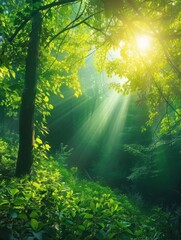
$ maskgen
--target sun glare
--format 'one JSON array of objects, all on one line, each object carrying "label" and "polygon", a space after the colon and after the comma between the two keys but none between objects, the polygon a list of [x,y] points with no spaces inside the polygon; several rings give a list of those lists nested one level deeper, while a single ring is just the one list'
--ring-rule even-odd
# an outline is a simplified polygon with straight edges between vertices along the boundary
[{"label": "sun glare", "polygon": [[137,45],[140,50],[143,51],[147,50],[150,46],[150,38],[147,36],[140,36],[136,38]]}]

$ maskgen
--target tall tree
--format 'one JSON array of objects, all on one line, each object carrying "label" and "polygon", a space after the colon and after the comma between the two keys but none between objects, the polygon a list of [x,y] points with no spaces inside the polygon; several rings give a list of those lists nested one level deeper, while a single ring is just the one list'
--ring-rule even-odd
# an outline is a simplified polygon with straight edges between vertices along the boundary
[{"label": "tall tree", "polygon": [[[41,6],[41,1],[37,0],[30,2],[21,2],[25,4],[26,15],[20,14],[18,7],[12,15],[9,11],[12,6],[10,5],[4,10],[7,23],[11,20],[11,32],[13,28],[13,34],[9,33],[10,37],[4,37],[5,43],[2,49],[2,59],[6,67],[2,74],[9,76],[9,72],[14,75],[16,71],[12,71],[12,66],[18,66],[17,62],[18,56],[14,57],[13,53],[18,50],[23,50],[27,51],[26,60],[24,64],[25,56],[18,63],[25,66],[21,70],[21,74],[25,79],[24,83],[23,91],[21,102],[19,121],[19,148],[16,169],[16,176],[20,176],[31,172],[31,168],[33,161],[33,146],[34,148],[33,135],[35,122],[34,121],[35,105],[37,105],[39,111],[42,115],[43,121],[46,122],[47,109],[52,109],[52,105],[49,102],[49,91],[62,96],[60,88],[63,83],[69,87],[74,89],[77,97],[80,93],[80,86],[78,80],[78,69],[83,62],[88,50],[85,43],[81,45],[86,47],[84,53],[78,48],[72,50],[71,42],[77,43],[81,41],[87,42],[85,35],[82,31],[77,30],[70,33],[70,30],[84,23],[89,19],[94,16],[95,12],[86,11],[86,6],[82,1],[72,0],[63,0],[56,2],[50,2],[43,1]],[[11,66],[6,59],[4,62],[4,57],[8,59],[11,55]],[[69,42],[65,44],[68,33],[70,34]],[[38,76],[38,63],[40,59],[40,67],[39,71],[40,75]],[[4,27],[3,35],[8,32]],[[20,36],[23,31],[27,34],[24,36]],[[46,66],[46,74],[42,67]],[[38,77],[40,87],[37,88]],[[52,70],[50,65],[54,65],[54,70]],[[44,128],[42,121],[39,125]],[[60,52],[65,56],[62,59]],[[45,91],[43,92],[41,88],[43,86]],[[51,25],[56,24],[53,29]],[[39,143],[42,142],[38,137]],[[8,105],[8,99],[5,103]],[[60,20],[57,22],[57,17]],[[81,39],[79,34],[82,34]],[[47,74],[49,78],[47,81]],[[22,40],[17,40],[18,38]]]},{"label": "tall tree", "polygon": [[[34,124],[34,118],[35,100],[37,84],[38,76],[38,69],[39,47],[40,38],[42,23],[42,18],[41,13],[39,10],[32,18],[32,27],[29,42],[27,55],[26,59],[25,76],[24,88],[22,96],[22,100],[19,119],[19,149],[17,162],[16,169],[16,176],[20,176],[23,174],[30,174],[31,168],[33,161],[33,142],[34,138],[33,134]],[[35,4],[41,5],[40,0],[33,0],[32,5],[36,6]]]},{"label": "tall tree", "polygon": [[[31,30],[27,54],[25,72],[25,80],[20,113],[19,122],[19,149],[17,162],[16,169],[16,176],[19,176],[30,173],[33,160],[34,130],[34,122],[35,100],[36,96],[38,75],[37,74],[38,69],[39,51],[39,46],[42,23],[41,11],[36,11],[37,6],[41,8],[41,1],[36,0],[32,3],[34,7],[32,11],[32,18],[32,30]],[[70,1],[64,0],[56,4],[57,6],[73,2],[75,2],[74,0]],[[56,35],[53,36],[49,43],[55,38],[61,33],[66,30],[70,27],[68,26]],[[80,18],[80,14],[74,18]],[[51,6],[47,6],[48,11]]]}]

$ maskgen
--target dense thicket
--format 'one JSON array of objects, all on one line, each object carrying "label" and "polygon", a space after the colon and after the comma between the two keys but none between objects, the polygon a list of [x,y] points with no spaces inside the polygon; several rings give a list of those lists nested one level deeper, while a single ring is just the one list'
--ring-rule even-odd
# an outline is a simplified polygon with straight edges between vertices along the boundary
[{"label": "dense thicket", "polygon": [[167,240],[174,239],[179,239],[179,212],[174,215],[157,207],[146,211],[141,210],[128,198],[124,195],[120,194],[116,194],[107,187],[104,187],[97,183],[80,179],[76,168],[71,168],[69,171],[63,167],[66,157],[65,153],[54,156],[49,156],[49,160],[45,161],[40,154],[36,155],[36,162],[34,165],[34,171],[31,177],[14,178],[6,174],[6,180],[4,176],[5,170],[13,168],[13,162],[11,157],[16,155],[17,149],[12,147],[12,143],[0,139],[1,146],[0,151],[2,158],[0,164],[1,168],[0,177],[0,239],[5,240],[16,239],[20,240],[25,239],[41,240],[56,239],[88,240],[114,239],[116,240],[121,239],[130,240],[163,239]]}]

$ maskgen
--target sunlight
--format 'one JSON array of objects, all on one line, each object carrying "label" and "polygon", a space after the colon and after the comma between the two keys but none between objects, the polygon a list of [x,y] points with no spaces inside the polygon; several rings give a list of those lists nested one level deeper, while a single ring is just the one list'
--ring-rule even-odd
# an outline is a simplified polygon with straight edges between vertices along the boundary
[{"label": "sunlight", "polygon": [[[120,102],[120,100],[121,96],[113,91],[109,91],[105,97],[101,102],[97,102],[97,103],[93,112],[89,116],[82,126],[78,129],[72,140],[76,145],[76,149],[74,149],[74,154],[79,156],[80,157],[76,160],[81,164],[81,158],[86,164],[85,160],[89,161],[89,155],[96,151],[96,145],[100,143],[102,138],[108,130],[114,114],[115,110]],[[102,144],[104,145],[102,141]],[[98,147],[101,148],[101,146]]]},{"label": "sunlight", "polygon": [[122,49],[125,45],[124,41],[121,40],[119,44],[119,48]]},{"label": "sunlight", "polygon": [[79,140],[80,145],[84,144],[85,147],[84,150],[88,150],[86,148],[88,147],[90,142],[94,142],[101,137],[105,129],[109,122],[116,105],[118,104],[120,97],[120,95],[114,92],[115,93],[112,93],[99,104],[98,105],[94,111],[89,117],[78,131],[77,132],[75,137],[74,135],[75,140],[77,137]]},{"label": "sunlight", "polygon": [[[111,118],[109,122],[109,126],[107,126],[108,137],[105,142],[105,144],[107,152],[107,157],[109,160],[110,161],[112,155],[113,157],[114,148],[113,146],[121,140],[122,140],[123,135],[123,131],[125,124],[127,116],[127,114],[129,106],[130,99],[130,95],[126,96],[120,96],[119,101],[117,101],[117,103],[114,107]],[[105,162],[105,157],[104,160]]]},{"label": "sunlight", "polygon": [[150,48],[150,38],[147,36],[138,36],[136,39],[137,47],[138,45],[139,50],[144,51],[145,51]]},{"label": "sunlight", "polygon": [[117,48],[109,50],[108,53],[108,59],[111,60],[115,59],[116,58],[120,57],[120,52],[121,50],[125,45],[124,41],[121,40],[119,43],[119,46]]},{"label": "sunlight", "polygon": [[106,134],[103,140],[104,142],[102,146],[100,151],[101,155],[99,156],[99,160],[96,164],[96,168],[95,169],[96,173],[100,176],[106,177],[108,173],[108,171],[113,171],[115,170],[113,169],[118,167],[120,159],[118,158],[121,146],[121,142],[123,141],[125,134],[125,125],[126,123],[130,100],[130,94],[129,96],[125,96],[120,98],[120,100],[112,113],[112,115],[108,125],[106,127]]},{"label": "sunlight", "polygon": [[[76,142],[76,149],[74,149],[74,154],[78,156],[77,161],[80,165],[82,164],[86,164],[85,160],[90,161],[89,157],[92,153],[96,152],[97,147],[101,153],[106,151],[106,157],[100,158],[100,165],[108,164],[109,160],[114,161],[113,156],[116,152],[114,154],[115,147],[123,133],[123,129],[125,125],[130,97],[131,96],[122,96],[114,91],[110,90],[106,97],[99,103],[95,105],[97,105],[94,111],[85,122],[78,130],[74,136],[73,141]],[[101,166],[101,171],[104,171]]]}]

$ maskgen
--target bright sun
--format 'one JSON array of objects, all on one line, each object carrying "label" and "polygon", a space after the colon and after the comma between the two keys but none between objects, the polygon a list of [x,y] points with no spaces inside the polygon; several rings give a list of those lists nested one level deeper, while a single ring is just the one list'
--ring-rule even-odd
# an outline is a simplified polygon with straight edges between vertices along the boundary
[{"label": "bright sun", "polygon": [[143,51],[147,50],[150,46],[150,38],[147,36],[138,36],[136,39],[137,45],[140,50]]}]

